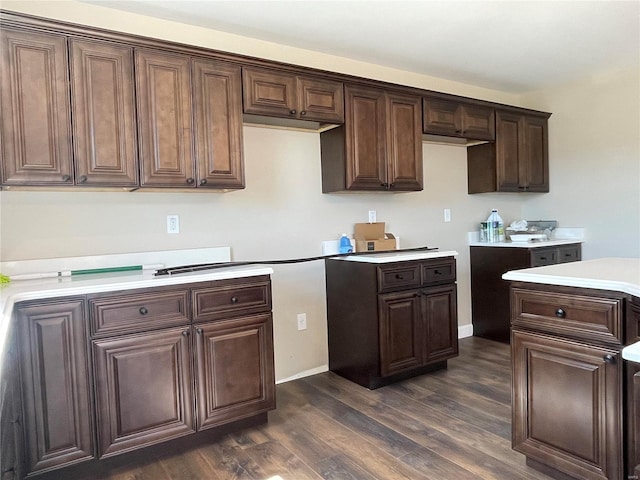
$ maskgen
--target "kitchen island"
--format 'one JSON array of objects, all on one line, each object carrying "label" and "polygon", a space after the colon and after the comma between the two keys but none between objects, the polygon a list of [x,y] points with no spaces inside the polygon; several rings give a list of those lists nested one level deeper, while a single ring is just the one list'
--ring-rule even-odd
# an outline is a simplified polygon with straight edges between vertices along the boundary
[{"label": "kitchen island", "polygon": [[637,418],[638,399],[632,388],[636,366],[624,363],[621,353],[625,346],[639,341],[640,258],[604,258],[592,260],[511,271],[504,274],[502,278],[511,282],[512,416],[512,447],[527,456],[527,463],[553,475],[558,471],[577,479],[597,479],[622,480],[637,474],[639,437]]},{"label": "kitchen island", "polygon": [[267,412],[275,407],[275,395],[270,268],[259,266],[226,268],[169,276],[155,276],[153,270],[123,271],[11,282],[0,289],[2,321],[1,410],[2,450],[0,457],[2,472],[13,472],[14,478],[36,475],[46,478],[59,477],[61,467],[91,477],[92,464],[170,440],[200,436],[236,426],[267,421]]}]

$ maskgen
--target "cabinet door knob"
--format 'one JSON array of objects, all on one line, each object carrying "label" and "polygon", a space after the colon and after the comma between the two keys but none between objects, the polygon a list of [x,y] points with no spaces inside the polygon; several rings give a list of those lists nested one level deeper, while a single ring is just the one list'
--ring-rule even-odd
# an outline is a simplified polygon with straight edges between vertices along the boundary
[{"label": "cabinet door knob", "polygon": [[563,308],[559,308],[555,311],[555,315],[560,318],[565,318],[566,314],[565,310],[561,309]]},{"label": "cabinet door knob", "polygon": [[235,297],[231,297],[231,303],[235,303],[234,304],[238,302],[238,298],[234,296]]},{"label": "cabinet door knob", "polygon": [[434,275],[442,275],[442,273],[438,270],[434,270]]},{"label": "cabinet door knob", "polygon": [[403,280],[404,278],[402,274],[396,274],[395,277],[396,279]]},{"label": "cabinet door knob", "polygon": [[306,115],[307,112],[304,110],[300,112],[301,117],[302,116]]},{"label": "cabinet door knob", "polygon": [[149,313],[148,312],[147,308],[143,307],[142,306],[139,310],[139,312],[141,315],[145,315]]},{"label": "cabinet door knob", "polygon": [[607,354],[603,356],[603,360],[607,363],[611,364],[615,363],[615,358],[614,356],[610,354]]},{"label": "cabinet door knob", "polygon": [[197,328],[196,330],[197,334],[201,335],[202,333],[203,335],[203,329],[201,328]]},{"label": "cabinet door knob", "polygon": [[192,178],[187,178],[186,181],[187,184],[191,185],[195,183],[195,180]]},{"label": "cabinet door knob", "polygon": [[294,109],[292,109],[291,111],[290,109],[290,114],[293,115],[294,115],[298,112]]},{"label": "cabinet door knob", "polygon": [[207,180],[206,179],[202,179],[200,182],[200,185],[205,185],[207,184]]},{"label": "cabinet door knob", "polygon": [[63,175],[62,178],[63,181],[66,182],[70,181],[71,179],[72,178],[68,175]]},{"label": "cabinet door knob", "polygon": [[182,332],[182,336],[186,337],[190,335],[190,332],[187,330],[186,330]]},{"label": "cabinet door knob", "polygon": [[78,183],[82,184],[86,182],[87,180],[87,176],[83,175],[79,177],[78,182]]},{"label": "cabinet door knob", "polygon": [[394,188],[394,183],[389,183],[387,188],[390,189]]}]

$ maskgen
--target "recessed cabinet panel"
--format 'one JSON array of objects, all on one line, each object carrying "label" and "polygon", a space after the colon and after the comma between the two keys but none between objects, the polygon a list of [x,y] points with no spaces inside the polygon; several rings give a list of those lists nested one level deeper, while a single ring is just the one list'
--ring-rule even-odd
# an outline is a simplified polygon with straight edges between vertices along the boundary
[{"label": "recessed cabinet panel", "polygon": [[72,39],[70,43],[71,59],[72,101],[74,141],[75,178],[78,185],[134,186],[138,184],[137,154],[133,67],[133,48],[91,41],[83,41]]},{"label": "recessed cabinet panel", "polygon": [[526,162],[525,167],[525,171],[520,174],[527,179],[526,183],[527,191],[536,192],[548,192],[549,188],[548,171],[548,149],[547,126],[547,120],[542,118],[534,117],[525,117],[523,129]]},{"label": "recessed cabinet panel", "polygon": [[197,408],[197,421],[198,429],[211,427],[269,410],[275,407],[275,396],[273,370],[272,322],[270,313],[232,320],[195,325],[196,364],[198,397]]},{"label": "recessed cabinet panel", "polygon": [[93,341],[93,353],[95,368],[99,456],[104,457],[185,435],[194,432],[192,384],[193,379],[191,366],[189,326]]},{"label": "recessed cabinet panel", "polygon": [[425,336],[427,340],[425,345],[424,364],[454,357],[458,355],[457,306],[456,285],[448,285],[441,287],[433,287],[425,290],[423,295],[424,307]]},{"label": "recessed cabinet panel", "polygon": [[218,188],[244,188],[244,174],[242,149],[243,145],[241,105],[242,100],[240,67],[222,62],[193,60],[195,132],[195,152],[198,169],[198,187],[212,186]]},{"label": "recessed cabinet panel", "polygon": [[422,142],[415,139],[421,139],[421,104],[420,97],[390,93],[387,98],[388,132],[387,152],[388,170],[387,181],[390,188],[401,190],[422,190],[423,175],[422,170]]},{"label": "recessed cabinet panel", "polygon": [[300,77],[298,80],[298,95],[300,106],[300,118],[313,121],[343,123],[344,121],[344,102],[343,85],[342,83],[325,80]]},{"label": "recessed cabinet panel", "polygon": [[4,185],[73,185],[70,108],[69,103],[69,78],[66,40],[64,36],[19,31],[8,28],[1,28],[0,33],[2,48],[2,67],[0,71],[1,84],[2,114],[0,118],[2,133],[1,177]]},{"label": "recessed cabinet panel", "polygon": [[296,79],[294,75],[268,70],[246,68],[242,70],[243,80],[244,112],[261,115],[273,115],[287,117],[295,117],[297,113],[297,100]]},{"label": "recessed cabinet panel", "polygon": [[57,301],[18,307],[15,313],[19,336],[25,430],[27,472],[38,472],[91,459],[94,455],[93,432],[87,347],[87,333],[82,299],[72,299],[62,302]]},{"label": "recessed cabinet panel", "polygon": [[189,57],[165,52],[155,51],[139,50],[135,52],[139,135],[141,162],[141,186],[188,187],[196,187],[193,155],[192,134],[191,79]]},{"label": "recessed cabinet panel", "polygon": [[500,191],[518,191],[521,172],[521,166],[522,162],[521,157],[522,152],[519,147],[520,143],[519,139],[521,134],[520,116],[502,113],[498,119],[497,132],[498,140],[496,143],[497,155],[500,160],[497,164],[497,181]]},{"label": "recessed cabinet panel", "polygon": [[423,333],[420,299],[413,291],[381,295],[379,299],[380,321],[380,375],[387,376],[413,369],[422,365],[422,343]]}]

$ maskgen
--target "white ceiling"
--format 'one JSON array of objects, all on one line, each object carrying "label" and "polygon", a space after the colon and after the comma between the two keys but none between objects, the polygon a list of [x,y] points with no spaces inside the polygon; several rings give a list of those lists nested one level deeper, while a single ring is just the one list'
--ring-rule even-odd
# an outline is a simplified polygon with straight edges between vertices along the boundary
[{"label": "white ceiling", "polygon": [[302,48],[504,91],[518,93],[539,89],[585,77],[635,65],[640,69],[640,1],[594,0],[589,1],[561,0],[460,1],[456,0],[389,1],[385,0],[288,0],[81,0],[85,2]]}]

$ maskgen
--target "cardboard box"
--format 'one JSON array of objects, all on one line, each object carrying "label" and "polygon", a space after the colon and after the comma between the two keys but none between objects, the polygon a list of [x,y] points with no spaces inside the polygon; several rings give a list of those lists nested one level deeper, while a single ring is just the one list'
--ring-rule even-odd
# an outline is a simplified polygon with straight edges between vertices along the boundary
[{"label": "cardboard box", "polygon": [[385,222],[377,222],[375,223],[357,223],[354,227],[354,237],[356,244],[356,252],[371,251],[375,251],[396,250],[396,240],[394,235],[390,233],[385,233]]}]

